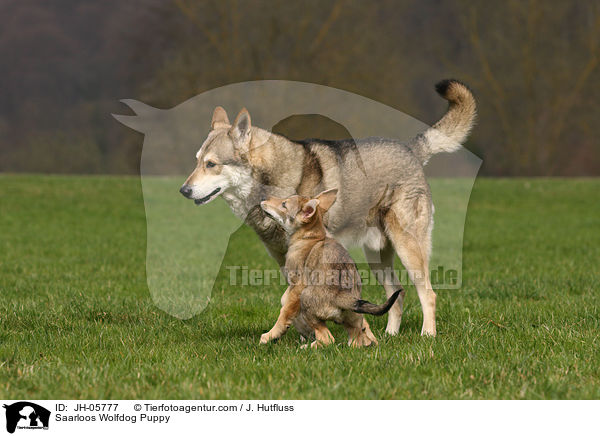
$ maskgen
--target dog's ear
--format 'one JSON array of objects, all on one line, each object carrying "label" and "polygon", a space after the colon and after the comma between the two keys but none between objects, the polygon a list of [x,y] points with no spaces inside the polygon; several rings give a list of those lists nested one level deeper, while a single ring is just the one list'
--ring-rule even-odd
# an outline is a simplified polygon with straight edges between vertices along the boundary
[{"label": "dog's ear", "polygon": [[310,200],[304,204],[301,210],[301,220],[304,222],[308,222],[314,215],[319,204],[319,200],[317,199],[312,199]]},{"label": "dog's ear", "polygon": [[224,108],[220,106],[217,106],[213,113],[211,124],[211,129],[213,130],[219,128],[228,128],[231,124],[229,120],[226,112]]},{"label": "dog's ear", "polygon": [[243,108],[238,115],[234,121],[233,125],[229,131],[230,136],[235,140],[245,143],[248,138],[250,132],[251,124],[251,120],[250,115],[246,109],[247,108]]},{"label": "dog's ear", "polygon": [[324,213],[335,203],[337,197],[338,189],[334,188],[321,193],[315,198],[319,200],[319,206]]}]

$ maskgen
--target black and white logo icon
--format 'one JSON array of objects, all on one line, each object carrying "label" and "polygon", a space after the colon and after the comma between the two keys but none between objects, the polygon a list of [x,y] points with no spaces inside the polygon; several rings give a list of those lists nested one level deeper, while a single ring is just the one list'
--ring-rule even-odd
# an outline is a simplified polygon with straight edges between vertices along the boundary
[{"label": "black and white logo icon", "polygon": [[48,429],[51,412],[45,408],[34,403],[22,401],[23,402],[17,402],[10,405],[2,405],[6,410],[6,430],[10,433],[14,433],[16,429]]}]

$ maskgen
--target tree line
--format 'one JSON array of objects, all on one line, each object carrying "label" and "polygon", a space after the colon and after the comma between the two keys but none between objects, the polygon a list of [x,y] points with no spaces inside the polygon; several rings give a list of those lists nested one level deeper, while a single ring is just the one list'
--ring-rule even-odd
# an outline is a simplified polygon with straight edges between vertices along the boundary
[{"label": "tree line", "polygon": [[600,174],[600,143],[593,129],[600,116],[598,105],[600,74],[600,4],[596,1],[449,1],[385,0],[374,3],[348,0],[287,2],[283,1],[237,1],[149,0],[88,2],[72,0],[6,0],[0,4],[0,120],[0,171],[87,173],[137,173],[142,138],[114,121],[109,113],[126,111],[117,100],[131,97],[165,109],[215,87],[246,80],[281,79],[320,83],[370,97],[431,124],[446,109],[433,90],[433,84],[446,77],[461,79],[472,87],[479,105],[479,122],[466,146],[484,160],[482,174],[501,176],[549,175],[554,176],[596,175]]}]

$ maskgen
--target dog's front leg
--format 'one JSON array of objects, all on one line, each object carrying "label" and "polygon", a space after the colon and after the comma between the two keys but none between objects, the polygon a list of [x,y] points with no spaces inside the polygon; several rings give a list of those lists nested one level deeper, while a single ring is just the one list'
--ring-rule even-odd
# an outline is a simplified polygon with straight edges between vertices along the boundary
[{"label": "dog's front leg", "polygon": [[288,287],[282,296],[280,301],[282,307],[286,305],[286,302],[290,291],[293,287],[292,286],[288,286]]},{"label": "dog's front leg", "polygon": [[282,298],[283,307],[281,308],[279,316],[275,324],[271,330],[261,336],[260,344],[265,344],[273,340],[280,338],[289,328],[293,320],[298,314],[300,307],[300,296],[302,288],[300,287],[294,287],[290,286],[284,294],[285,300]]}]

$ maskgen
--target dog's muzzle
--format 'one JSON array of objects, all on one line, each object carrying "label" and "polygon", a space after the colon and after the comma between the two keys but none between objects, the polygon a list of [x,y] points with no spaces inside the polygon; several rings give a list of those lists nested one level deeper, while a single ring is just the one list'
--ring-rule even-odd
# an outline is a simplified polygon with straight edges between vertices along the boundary
[{"label": "dog's muzzle", "polygon": [[265,215],[273,220],[277,222],[277,220],[275,216],[269,211],[267,207],[265,207],[265,201],[262,201],[260,205],[261,208]]},{"label": "dog's muzzle", "polygon": [[216,188],[216,189],[206,196],[200,199],[195,199],[194,202],[196,205],[200,205],[207,202],[218,193],[221,191],[221,188]]},{"label": "dog's muzzle", "polygon": [[[221,191],[221,188],[219,187],[206,196],[202,198],[198,199],[194,199],[194,201],[196,205],[200,205],[207,202],[217,194]],[[180,193],[185,197],[189,199],[192,197],[193,191],[192,187],[186,184],[184,184],[180,189]]]}]

